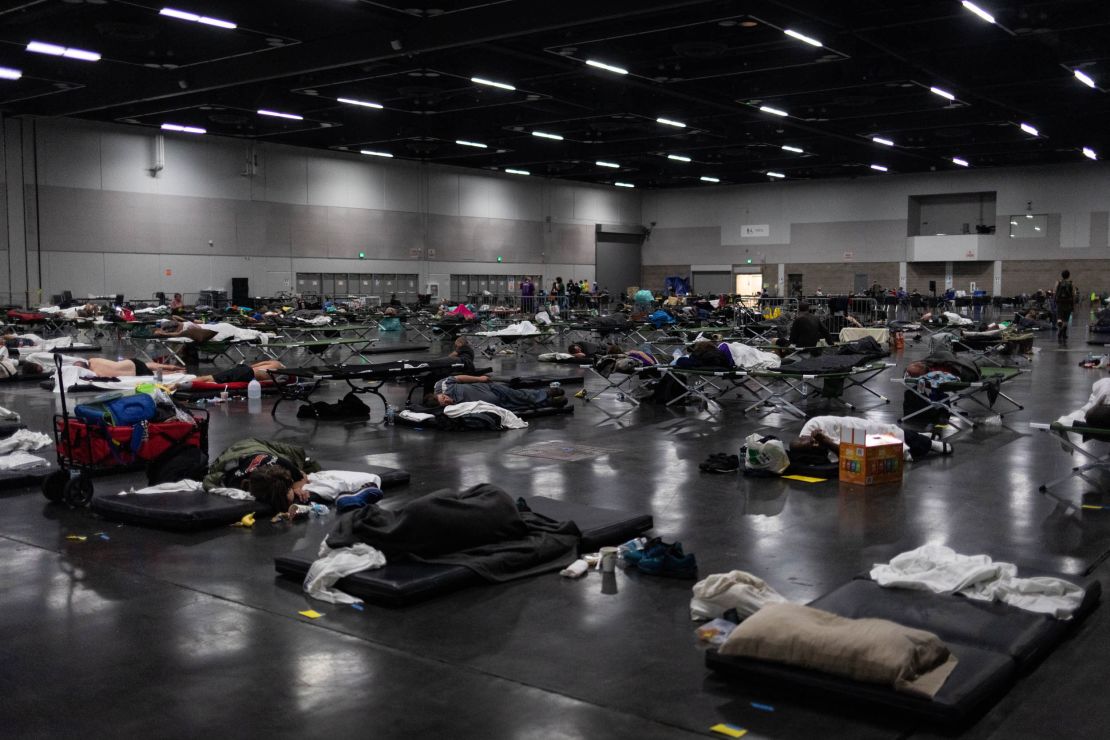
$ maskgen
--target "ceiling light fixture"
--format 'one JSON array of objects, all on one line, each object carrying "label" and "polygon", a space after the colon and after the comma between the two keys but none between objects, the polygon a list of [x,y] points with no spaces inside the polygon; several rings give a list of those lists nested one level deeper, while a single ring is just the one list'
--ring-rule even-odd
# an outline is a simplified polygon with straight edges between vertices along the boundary
[{"label": "ceiling light fixture", "polygon": [[700,181],[712,183],[718,183],[720,182],[719,178],[707,176],[702,176],[698,178]]},{"label": "ceiling light fixture", "polygon": [[380,157],[387,158],[392,158],[394,155],[390,153],[381,151],[369,150],[360,150],[360,153],[364,155]]},{"label": "ceiling light fixture", "polygon": [[674,154],[668,154],[667,158],[672,160],[684,162],[690,162],[691,158],[686,156]]},{"label": "ceiling light fixture", "polygon": [[588,59],[585,63],[590,66],[623,75],[629,73],[626,69],[594,60]]},{"label": "ceiling light fixture", "polygon": [[791,37],[816,47],[822,47],[823,45],[820,41],[790,29],[784,29],[784,34]]},{"label": "ceiling light fixture", "polygon": [[635,188],[634,184],[625,182],[615,181],[613,184],[618,187],[631,188]]},{"label": "ceiling light fixture", "polygon": [[602,167],[611,168],[618,168],[621,166],[617,163],[604,161],[596,161],[595,165]]},{"label": "ceiling light fixture", "polygon": [[458,145],[483,149],[488,148],[487,145],[482,143],[464,140],[457,140],[454,142]]},{"label": "ceiling light fixture", "polygon": [[479,77],[472,77],[470,81],[477,84],[484,85],[507,90],[512,91],[516,89],[514,86],[504,83],[494,81]]},{"label": "ceiling light fixture", "polygon": [[768,106],[760,106],[759,110],[764,111],[763,112],[778,116],[785,117],[789,115],[787,112],[779,109]]},{"label": "ceiling light fixture", "polygon": [[26,51],[87,61],[95,62],[101,60],[101,55],[98,53],[70,47],[65,47],[48,43],[36,41],[31,41],[26,46]]},{"label": "ceiling light fixture", "polygon": [[179,10],[171,8],[161,8],[160,15],[167,16],[182,20],[233,30],[237,28],[237,24],[223,20],[200,15],[186,11]]},{"label": "ceiling light fixture", "polygon": [[202,128],[169,123],[161,123],[161,129],[170,131],[194,134],[205,134],[207,133],[206,129]]},{"label": "ceiling light fixture", "polygon": [[528,170],[524,170],[509,168],[505,168],[504,170],[506,173],[518,175],[529,175],[531,174]]},{"label": "ceiling light fixture", "polygon": [[804,153],[804,150],[801,148],[789,145],[782,145],[782,150],[799,154]]},{"label": "ceiling light fixture", "polygon": [[1097,153],[1092,149],[1088,147],[1083,147],[1082,152],[1084,156],[1092,160],[1097,160],[1098,158]]},{"label": "ceiling light fixture", "polygon": [[1027,207],[1025,217],[1027,219],[1033,219],[1034,217],[1032,204],[1031,200],[1027,202]]},{"label": "ceiling light fixture", "polygon": [[965,160],[957,157],[953,157],[951,161],[955,164],[964,167],[969,167],[969,163]]},{"label": "ceiling light fixture", "polygon": [[1084,84],[1091,88],[1096,88],[1096,83],[1092,78],[1081,71],[1077,69],[1073,70],[1075,78],[1082,82]]},{"label": "ceiling light fixture", "polygon": [[561,141],[563,138],[561,135],[553,134],[540,131],[532,131],[531,134],[537,137]]},{"label": "ceiling light fixture", "polygon": [[19,80],[22,76],[22,72],[17,69],[5,67],[0,67],[0,79],[15,80]]},{"label": "ceiling light fixture", "polygon": [[257,114],[265,116],[275,117],[293,120],[303,120],[302,116],[294,114],[275,111],[264,109],[257,110]]},{"label": "ceiling light fixture", "polygon": [[1021,130],[1026,133],[1034,137],[1039,136],[1039,131],[1032,126],[1026,123],[1022,122],[1020,125]]},{"label": "ceiling light fixture", "polygon": [[950,101],[954,101],[956,96],[947,91],[934,86],[929,88],[932,93],[937,95]]},{"label": "ceiling light fixture", "polygon": [[970,11],[985,21],[992,24],[996,23],[994,16],[989,13],[968,0],[962,0],[963,7]]},{"label": "ceiling light fixture", "polygon": [[338,102],[346,104],[376,109],[382,109],[383,105],[373,102],[340,97],[336,99]]},{"label": "ceiling light fixture", "polygon": [[888,168],[885,166],[877,164],[871,164],[870,167],[871,169],[882,172],[888,172]]},{"label": "ceiling light fixture", "polygon": [[786,177],[785,174],[773,171],[769,171],[765,173],[769,177],[777,179],[782,179]]},{"label": "ceiling light fixture", "polygon": [[681,128],[685,128],[686,124],[682,122],[670,119],[664,118],[657,118],[655,122],[665,125]]},{"label": "ceiling light fixture", "polygon": [[894,141],[880,137],[872,137],[872,141],[879,144],[892,147],[894,146]]}]

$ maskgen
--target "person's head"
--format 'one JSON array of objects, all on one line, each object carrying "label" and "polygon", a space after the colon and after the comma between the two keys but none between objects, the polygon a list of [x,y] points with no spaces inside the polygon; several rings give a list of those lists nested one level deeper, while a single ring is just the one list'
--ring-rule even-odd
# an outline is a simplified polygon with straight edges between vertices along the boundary
[{"label": "person's head", "polygon": [[928,367],[924,362],[920,361],[910,362],[905,371],[906,376],[911,377],[920,377],[924,375],[928,372]]},{"label": "person's head", "polygon": [[790,442],[788,455],[792,461],[802,463],[817,463],[827,461],[827,450],[813,435],[804,435],[796,438]]},{"label": "person's head", "polygon": [[294,501],[292,476],[287,469],[277,465],[265,465],[254,470],[243,482],[243,488],[251,493],[256,500],[269,506],[276,513],[286,512]]},{"label": "person's head", "polygon": [[453,345],[456,350],[465,347],[469,346],[469,342],[465,337],[459,336],[454,341]]},{"label": "person's head", "polygon": [[39,363],[28,360],[21,363],[21,372],[26,375],[37,375],[42,374],[45,370],[44,366]]},{"label": "person's head", "polygon": [[173,298],[174,300],[179,302],[183,300],[182,294],[180,293],[174,293]]},{"label": "person's head", "polygon": [[1061,278],[1065,280],[1070,279],[1070,271],[1066,269],[1061,272]]},{"label": "person's head", "polygon": [[573,343],[568,346],[567,351],[568,354],[577,355],[582,355],[586,354],[585,350],[579,343]]},{"label": "person's head", "polygon": [[394,307],[390,306],[385,309],[383,313],[387,316],[396,316],[397,312]]},{"label": "person's head", "polygon": [[810,310],[810,305],[805,301],[801,301],[798,305],[798,313],[808,313]]}]

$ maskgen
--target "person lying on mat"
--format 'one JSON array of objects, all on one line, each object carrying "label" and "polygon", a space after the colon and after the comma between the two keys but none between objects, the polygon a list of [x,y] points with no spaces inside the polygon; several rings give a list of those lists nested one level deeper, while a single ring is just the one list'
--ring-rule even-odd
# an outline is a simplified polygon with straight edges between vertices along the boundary
[{"label": "person lying on mat", "polygon": [[540,408],[566,406],[567,402],[564,391],[561,387],[536,389],[514,388],[504,383],[492,382],[488,376],[455,375],[442,379],[436,383],[434,392],[425,397],[424,406],[449,406],[465,402],[482,401],[513,411],[524,411]]},{"label": "person lying on mat", "polygon": [[[153,376],[155,372],[172,373],[184,373],[186,368],[178,365],[133,359],[113,360],[101,357],[76,357],[62,354],[62,366],[73,366],[87,369],[96,376],[103,378],[129,376]],[[55,353],[40,352],[29,355],[26,373],[52,372],[55,367]],[[38,367],[37,371],[30,366]]]},{"label": "person lying on mat", "polygon": [[567,349],[567,353],[577,358],[584,359],[589,359],[601,353],[601,347],[587,342],[576,342],[569,345]]},{"label": "person lying on mat", "polygon": [[206,490],[221,487],[238,488],[246,491],[277,514],[287,513],[292,505],[315,502],[334,502],[339,512],[377,502],[382,498],[380,477],[374,474],[346,471],[322,471],[319,463],[309,457],[302,447],[277,442],[248,438],[232,444],[211,464],[203,482]]},{"label": "person lying on mat", "polygon": [[925,435],[890,424],[862,418],[839,416],[818,416],[810,419],[804,424],[797,438],[790,443],[789,454],[792,461],[813,463],[834,462],[838,459],[840,441],[845,438],[851,439],[852,431],[856,432],[857,436],[883,434],[895,437],[903,441],[905,460],[919,460],[934,452],[945,455],[952,454],[951,443],[932,439]]},{"label": "person lying on mat", "polygon": [[252,380],[267,381],[272,380],[268,371],[281,369],[285,367],[280,361],[270,359],[255,362],[249,365],[243,364],[238,364],[230,368],[208,375],[199,376],[191,382],[224,384],[233,383],[248,383]]}]

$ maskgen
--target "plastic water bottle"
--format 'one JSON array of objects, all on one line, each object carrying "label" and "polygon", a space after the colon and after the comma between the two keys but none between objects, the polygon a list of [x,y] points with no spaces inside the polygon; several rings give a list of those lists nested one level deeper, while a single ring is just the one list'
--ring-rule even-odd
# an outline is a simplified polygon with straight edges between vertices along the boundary
[{"label": "plastic water bottle", "polygon": [[163,383],[163,371],[160,369],[158,369],[153,372],[154,382],[160,385]]},{"label": "plastic water bottle", "polygon": [[395,418],[395,408],[391,404],[387,404],[385,411],[385,425],[393,425]]},{"label": "plastic water bottle", "polygon": [[260,399],[262,394],[260,382],[255,378],[250,381],[247,390],[247,395],[248,399]]}]

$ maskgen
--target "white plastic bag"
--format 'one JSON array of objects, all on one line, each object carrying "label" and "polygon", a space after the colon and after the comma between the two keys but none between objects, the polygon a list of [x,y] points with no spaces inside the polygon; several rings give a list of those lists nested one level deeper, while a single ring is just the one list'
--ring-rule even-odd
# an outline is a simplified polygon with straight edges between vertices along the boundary
[{"label": "white plastic bag", "polygon": [[746,470],[762,470],[777,474],[784,472],[790,463],[789,459],[782,441],[774,437],[752,434],[745,439],[745,449],[744,462]]}]

